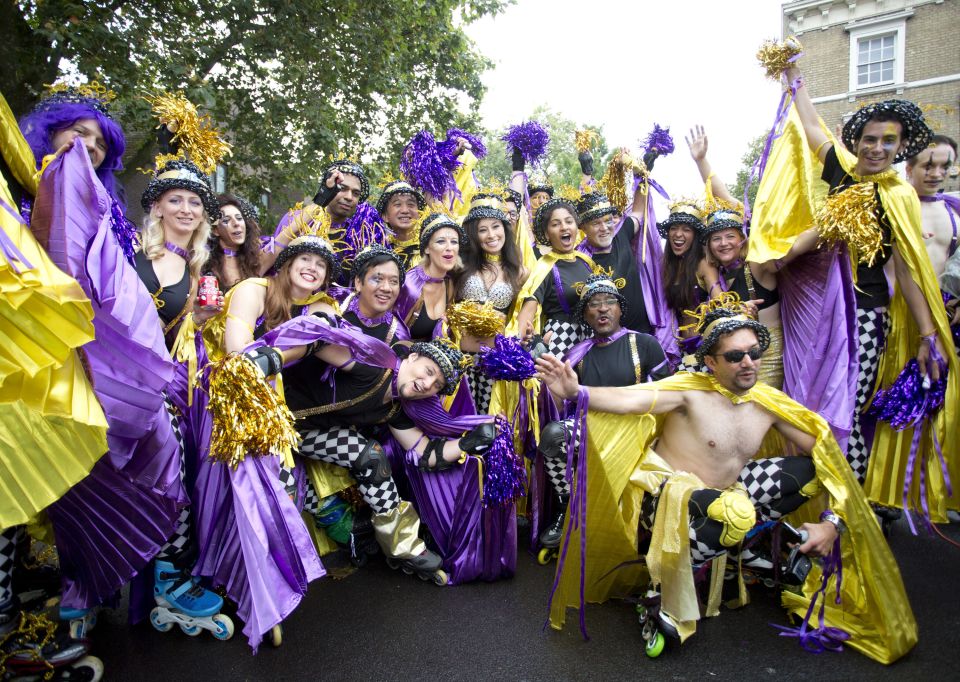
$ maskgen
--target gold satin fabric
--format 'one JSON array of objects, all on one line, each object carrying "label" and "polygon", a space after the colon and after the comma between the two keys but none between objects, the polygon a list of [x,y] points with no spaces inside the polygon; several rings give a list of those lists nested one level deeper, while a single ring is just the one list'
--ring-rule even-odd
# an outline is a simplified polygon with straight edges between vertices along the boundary
[{"label": "gold satin fabric", "polygon": [[784,337],[782,328],[778,326],[767,326],[770,336],[770,344],[767,350],[763,355],[758,376],[758,380],[778,390],[782,390],[784,378],[783,358],[784,348]]},{"label": "gold satin fabric", "polygon": [[[787,519],[795,525],[815,519],[828,505],[844,519],[849,529],[841,541],[843,561],[842,604],[834,604],[834,578],[827,588],[826,622],[851,634],[849,645],[881,663],[892,663],[910,650],[917,641],[917,626],[896,564],[867,501],[824,420],[775,389],[759,383],[744,396],[735,396],[722,388],[709,374],[681,373],[657,382],[632,386],[624,390],[698,390],[719,392],[736,403],[754,401],[787,423],[817,437],[811,456],[825,493],[806,504]],[[660,483],[665,462],[648,454],[664,417],[615,415],[590,411],[588,418],[588,441],[586,602],[600,602],[629,596],[647,585],[646,568],[636,562],[637,530],[642,495]],[[670,499],[661,498],[658,514],[665,513],[659,567],[665,610],[675,609],[681,619],[693,615],[692,579],[684,566],[685,529],[671,528],[667,521],[685,514],[684,500],[694,484],[689,474],[676,473],[680,480],[668,486]],[[551,625],[558,629],[564,625],[567,606],[579,606],[579,531],[573,531],[565,564],[551,610]],[[782,594],[783,605],[802,618],[820,582],[821,571],[815,564],[800,595]]]},{"label": "gold satin fabric", "polygon": [[388,556],[400,559],[406,559],[418,556],[427,548],[418,535],[420,523],[419,517],[409,501],[402,500],[397,508],[389,512],[373,515],[372,521],[377,541],[384,553]]},{"label": "gold satin fabric", "polygon": [[[0,228],[33,267],[28,271],[23,263],[10,264],[0,256],[0,529],[26,523],[87,475],[106,450],[106,419],[75,350],[94,339],[92,306],[77,282],[56,267],[28,229],[5,208],[0,207]],[[33,157],[5,100],[0,95],[0,152],[18,180],[30,191],[36,192],[37,184],[33,177]],[[4,178],[0,177],[0,197],[12,210],[18,210]]]}]

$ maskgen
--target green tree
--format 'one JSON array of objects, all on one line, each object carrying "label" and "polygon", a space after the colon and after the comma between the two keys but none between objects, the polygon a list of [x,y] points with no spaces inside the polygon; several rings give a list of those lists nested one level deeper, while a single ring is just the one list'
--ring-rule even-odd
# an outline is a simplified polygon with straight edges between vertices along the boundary
[{"label": "green tree", "polygon": [[[599,139],[594,145],[592,151],[594,158],[594,176],[598,179],[602,177],[609,150],[600,125],[580,125],[545,106],[540,105],[525,120],[537,120],[549,128],[550,142],[546,159],[543,165],[545,171],[556,188],[566,185],[578,188],[582,177],[575,142],[575,131],[589,128],[597,132]],[[488,149],[488,155],[478,164],[477,173],[483,183],[494,178],[504,183],[509,180],[511,173],[511,160],[507,152],[505,143],[500,139],[505,132],[506,128],[487,134],[485,141]]]},{"label": "green tree", "polygon": [[[751,174],[754,164],[761,155],[767,138],[767,133],[763,133],[749,142],[747,149],[741,160],[742,165],[741,169],[737,171],[736,184],[730,189],[736,199],[742,200],[745,187]],[[749,202],[752,207],[754,204],[759,184],[755,179],[749,187],[748,196]]]},{"label": "green tree", "polygon": [[[51,83],[65,70],[96,78],[119,94],[116,111],[128,134],[127,174],[149,165],[156,150],[151,130],[155,124],[141,95],[162,90],[180,90],[220,124],[235,151],[225,162],[231,189],[256,197],[265,191],[312,191],[326,157],[345,150],[378,168],[396,158],[404,142],[419,128],[476,127],[475,106],[485,91],[479,76],[489,65],[462,30],[478,18],[499,13],[511,0],[268,0],[188,0],[140,1],[18,0],[0,4],[0,58],[6,67],[0,77],[0,87],[18,116],[28,110],[40,96],[44,84]],[[465,117],[459,113],[457,103],[466,102],[473,113]]]}]

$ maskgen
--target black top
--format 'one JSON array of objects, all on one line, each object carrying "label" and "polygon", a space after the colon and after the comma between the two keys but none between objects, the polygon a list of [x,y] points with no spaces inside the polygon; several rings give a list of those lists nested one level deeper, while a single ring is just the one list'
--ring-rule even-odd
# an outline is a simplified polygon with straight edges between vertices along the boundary
[{"label": "black top", "polygon": [[608,270],[613,268],[613,278],[623,278],[626,283],[621,292],[629,303],[627,313],[621,321],[623,327],[648,334],[652,332],[646,310],[632,242],[639,227],[638,221],[628,215],[615,236],[610,253],[597,253],[591,256],[596,264]]},{"label": "black top", "polygon": [[628,333],[611,343],[594,345],[575,368],[580,383],[586,386],[606,386],[615,387],[632,385],[650,380],[658,380],[671,374],[669,363],[665,363],[665,353],[654,337],[643,333]]},{"label": "black top", "polygon": [[743,301],[753,300],[758,299],[763,301],[758,306],[758,311],[771,307],[779,302],[779,293],[777,288],[771,289],[767,289],[755,278],[751,274],[752,293],[748,285],[746,269],[750,266],[745,265],[737,269],[732,282],[729,286],[729,290],[737,293]]},{"label": "black top", "polygon": [[347,310],[342,316],[344,320],[357,327],[366,334],[388,344],[392,344],[396,338],[396,333],[399,322],[395,316],[391,323],[383,323],[372,327],[365,325],[353,311]]},{"label": "black top", "polygon": [[175,284],[161,288],[158,277],[152,266],[152,261],[148,260],[143,251],[137,251],[135,255],[135,268],[139,277],[146,287],[148,291],[158,303],[157,310],[162,322],[165,327],[171,323],[180,313],[183,309],[190,293],[191,285],[188,266],[184,264],[184,274],[180,281]]},{"label": "black top", "polygon": [[420,307],[419,312],[410,327],[410,335],[412,341],[428,341],[432,339],[435,327],[438,321],[432,318],[427,314],[425,304]]},{"label": "black top", "polygon": [[[884,273],[884,267],[891,255],[892,231],[881,200],[878,187],[876,188],[877,216],[882,233],[882,248],[872,265],[859,264],[857,268],[856,297],[858,308],[869,309],[888,306],[890,302],[889,284]],[[845,172],[840,163],[835,150],[832,146],[826,154],[823,166],[822,179],[829,184],[831,193],[842,191],[857,182]]]},{"label": "black top", "polygon": [[384,424],[402,430],[411,428],[415,425],[402,410],[399,400],[384,402],[384,397],[391,389],[393,371],[357,363],[349,371],[339,370],[335,372],[333,386],[329,382],[319,380],[328,365],[313,355],[284,370],[284,386],[286,401],[296,420],[296,428],[302,433],[312,430],[328,430],[334,427],[353,427],[365,434],[371,434],[374,426]]},{"label": "black top", "polygon": [[560,260],[555,263],[555,270],[559,272],[563,288],[563,294],[570,313],[565,312],[560,304],[555,287],[555,278],[553,270],[546,276],[538,288],[534,291],[533,296],[542,305],[541,319],[546,320],[557,320],[574,323],[576,307],[579,300],[575,285],[586,281],[588,277],[592,274],[588,265],[582,260],[578,258],[573,261]]}]

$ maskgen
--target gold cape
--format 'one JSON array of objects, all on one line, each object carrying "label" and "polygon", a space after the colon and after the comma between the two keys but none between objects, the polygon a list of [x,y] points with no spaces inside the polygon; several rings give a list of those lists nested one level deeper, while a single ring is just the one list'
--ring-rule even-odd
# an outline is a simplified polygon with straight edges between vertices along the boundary
[{"label": "gold cape", "polygon": [[[21,220],[6,180],[0,175],[0,197],[7,207],[0,206],[0,230],[32,267],[0,258],[0,529],[25,523],[83,479],[107,450],[105,417],[75,350],[94,338],[92,305],[77,282],[57,267]],[[0,94],[0,152],[16,180],[31,195],[37,192],[34,158],[4,98]]]},{"label": "gold cape", "polygon": [[[857,158],[838,143],[821,122],[821,126],[832,142],[842,167],[857,182],[868,181],[875,182],[892,231],[892,239],[928,303],[937,333],[946,353],[949,375],[944,406],[936,416],[934,427],[955,489],[952,497],[947,494],[946,484],[928,428],[918,448],[927,457],[917,457],[912,474],[911,499],[919,499],[920,470],[925,467],[930,514],[933,522],[947,522],[946,509],[960,509],[960,442],[956,426],[959,418],[957,401],[960,394],[960,365],[943,305],[939,287],[922,239],[920,205],[915,190],[892,169],[878,175],[861,177],[853,174]],[[785,256],[797,235],[813,225],[817,207],[826,195],[828,185],[820,179],[822,164],[809,148],[795,108],[791,108],[783,136],[774,144],[757,197],[754,212],[756,219],[751,231],[748,261],[764,262]],[[887,423],[879,422],[875,432],[864,489],[870,501],[901,509],[913,427],[897,432]],[[889,310],[890,329],[880,361],[875,389],[890,387],[909,360],[916,355],[920,333],[899,286],[895,286]]]},{"label": "gold cape", "polygon": [[[828,505],[844,519],[849,529],[842,537],[843,576],[841,605],[834,604],[835,577],[829,581],[825,616],[827,625],[843,629],[852,636],[846,643],[879,662],[890,663],[907,653],[917,641],[917,628],[897,566],[875,518],[825,420],[777,390],[760,383],[743,396],[734,396],[720,387],[712,376],[702,373],[681,373],[657,382],[632,386],[628,390],[698,390],[719,392],[736,402],[754,401],[784,421],[817,437],[811,456],[824,492],[787,518],[794,524],[815,520]],[[634,594],[649,583],[647,568],[637,561],[637,532],[642,495],[661,480],[665,462],[648,451],[660,431],[665,416],[616,415],[591,411],[588,415],[587,488],[587,527],[586,602],[601,602]],[[666,611],[682,621],[681,627],[691,633],[699,614],[690,566],[686,498],[698,483],[693,475],[676,471],[675,491],[660,501],[651,549],[645,560],[659,576]],[[567,555],[551,609],[550,622],[558,630],[564,625],[567,607],[579,607],[580,544],[578,530],[571,530]],[[781,601],[788,610],[802,618],[820,584],[821,572],[816,563],[803,588],[803,596],[784,592]]]}]

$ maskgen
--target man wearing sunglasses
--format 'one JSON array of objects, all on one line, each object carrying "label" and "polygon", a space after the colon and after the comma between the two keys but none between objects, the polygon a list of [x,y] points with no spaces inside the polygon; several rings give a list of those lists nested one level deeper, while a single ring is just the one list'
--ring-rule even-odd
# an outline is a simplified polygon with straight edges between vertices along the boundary
[{"label": "man wearing sunglasses", "polygon": [[[660,345],[653,336],[622,327],[621,321],[628,307],[626,298],[609,274],[592,275],[582,287],[576,313],[577,322],[587,325],[593,332],[592,336],[573,347],[564,356],[576,373],[579,382],[592,386],[625,386],[658,380],[673,373]],[[541,433],[539,449],[544,456],[545,471],[558,500],[558,511],[552,523],[542,531],[539,538],[544,560],[559,545],[571,486],[566,477],[567,441],[572,431],[573,417],[548,423]]]},{"label": "man wearing sunglasses", "polygon": [[[765,327],[740,309],[705,309],[697,358],[710,371],[681,373],[660,381],[624,387],[581,386],[572,364],[546,354],[537,361],[539,376],[557,399],[589,401],[587,457],[577,463],[578,471],[586,467],[589,483],[576,509],[588,541],[582,594],[579,554],[563,564],[551,613],[553,627],[561,627],[567,606],[629,596],[653,584],[641,601],[652,605],[659,631],[684,639],[694,632],[700,615],[714,616],[718,611],[727,551],[743,557],[756,534],[808,503],[805,518],[820,516],[820,522],[797,523],[806,536],[798,545],[798,553],[825,558],[826,567],[839,556],[841,537],[849,525],[850,549],[843,554],[842,627],[851,637],[851,645],[886,663],[907,651],[916,640],[915,626],[898,571],[868,505],[825,420],[756,378],[771,336]],[[814,564],[800,594],[784,594],[783,605],[803,618],[816,595],[823,569]],[[714,575],[703,615],[700,610],[694,575],[709,561]],[[850,565],[859,566],[864,554],[888,567],[881,571],[862,571],[860,586],[847,585]],[[636,561],[637,551],[644,556],[645,568]],[[761,454],[804,454],[757,458]]]}]

